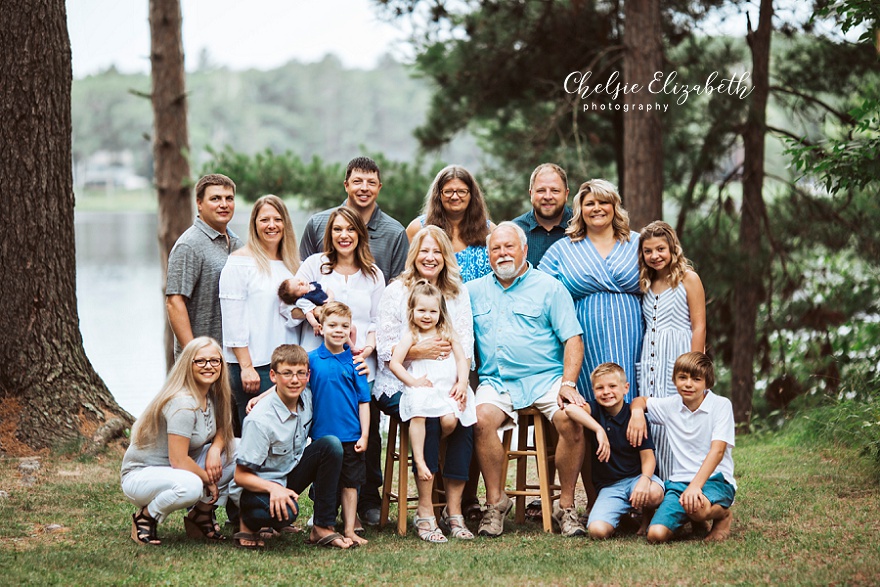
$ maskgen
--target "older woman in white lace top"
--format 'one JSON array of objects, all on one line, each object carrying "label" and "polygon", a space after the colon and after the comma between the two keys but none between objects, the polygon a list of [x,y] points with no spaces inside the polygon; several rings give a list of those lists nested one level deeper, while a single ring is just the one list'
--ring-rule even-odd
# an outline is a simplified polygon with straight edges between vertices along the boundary
[{"label": "older woman in white lace top", "polygon": [[[387,367],[394,349],[407,327],[407,301],[412,285],[421,280],[426,280],[439,288],[443,293],[456,335],[468,358],[472,359],[474,346],[473,321],[469,296],[462,283],[453,248],[448,236],[436,226],[427,225],[415,234],[411,243],[404,272],[385,289],[379,307],[379,326],[377,337],[378,371],[372,393],[384,413],[397,416],[403,385]],[[448,436],[443,475],[445,483],[447,502],[444,519],[452,536],[465,539],[472,536],[465,526],[461,513],[461,495],[467,480],[473,445],[472,428],[459,426]],[[406,358],[408,362],[419,359],[435,359],[448,356],[452,349],[448,342],[437,339],[423,341],[412,347]],[[437,419],[429,419],[426,424],[425,458],[433,473],[439,470],[440,427]],[[433,511],[431,501],[432,482],[416,479],[419,495],[418,520],[431,519]],[[435,526],[424,521],[425,528],[418,527],[420,537],[435,542],[444,537]]]}]

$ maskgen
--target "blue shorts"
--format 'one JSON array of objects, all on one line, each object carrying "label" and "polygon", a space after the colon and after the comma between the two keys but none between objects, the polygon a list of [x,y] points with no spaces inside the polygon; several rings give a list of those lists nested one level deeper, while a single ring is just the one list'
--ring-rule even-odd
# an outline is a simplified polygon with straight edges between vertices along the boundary
[{"label": "blue shorts", "polygon": [[[665,486],[666,493],[663,501],[656,511],[651,521],[651,525],[662,525],[674,532],[684,525],[689,519],[679,500],[682,494],[687,488],[690,483],[666,481]],[[735,494],[735,487],[726,481],[721,473],[716,473],[707,480],[702,489],[703,494],[711,504],[728,508],[732,505]]]},{"label": "blue shorts", "polygon": [[[609,486],[604,487],[599,491],[596,501],[591,510],[588,521],[588,526],[594,522],[599,521],[604,522],[616,528],[621,517],[633,509],[629,500],[636,484],[640,480],[641,475],[623,479]],[[653,475],[651,481],[663,488],[663,482],[658,476]]]}]

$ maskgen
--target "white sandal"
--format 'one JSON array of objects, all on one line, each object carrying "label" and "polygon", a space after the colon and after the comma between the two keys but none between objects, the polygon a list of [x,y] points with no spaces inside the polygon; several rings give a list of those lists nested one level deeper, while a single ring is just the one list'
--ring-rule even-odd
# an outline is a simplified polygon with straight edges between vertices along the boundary
[{"label": "white sandal", "polygon": [[[437,525],[435,516],[421,518],[419,517],[414,517],[413,524],[415,529],[420,539],[433,544],[448,543],[447,539]],[[428,525],[427,529],[422,525]]]},{"label": "white sandal", "polygon": [[449,515],[445,506],[441,514],[440,523],[452,538],[463,540],[470,540],[474,539],[473,533],[467,528],[464,515]]}]

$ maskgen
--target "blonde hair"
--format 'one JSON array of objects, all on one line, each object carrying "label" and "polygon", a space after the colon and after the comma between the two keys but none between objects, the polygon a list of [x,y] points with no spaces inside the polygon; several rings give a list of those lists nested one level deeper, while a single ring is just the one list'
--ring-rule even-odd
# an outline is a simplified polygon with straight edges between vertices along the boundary
[{"label": "blonde hair", "polygon": [[586,223],[583,218],[582,201],[588,195],[593,195],[599,203],[613,203],[612,229],[616,240],[620,242],[629,242],[630,238],[629,217],[627,211],[623,208],[621,198],[615,186],[606,180],[594,179],[585,182],[580,186],[578,192],[573,201],[573,214],[565,233],[575,243],[587,237]]},{"label": "blonde hair", "polygon": [[425,238],[431,237],[437,244],[442,256],[444,265],[441,269],[436,280],[436,286],[445,298],[454,299],[462,292],[462,282],[459,269],[452,244],[446,233],[436,225],[426,225],[414,236],[410,244],[404,270],[398,277],[406,289],[410,290],[416,282],[423,280],[416,269],[415,265],[420,249]]},{"label": "blonde hair", "polygon": [[590,375],[591,383],[594,384],[597,379],[607,375],[616,374],[619,378],[621,384],[626,384],[627,380],[625,370],[618,364],[611,362],[607,362],[601,364],[594,369]]},{"label": "blonde hair", "polygon": [[424,280],[420,280],[411,288],[407,306],[408,306],[407,316],[409,327],[416,343],[420,332],[414,321],[414,309],[418,302],[418,297],[426,297],[438,299],[440,312],[439,318],[435,328],[440,337],[450,342],[455,340],[455,336],[444,298],[439,288]]},{"label": "blonde hair", "polygon": [[281,260],[290,273],[295,274],[299,268],[300,261],[295,233],[292,224],[286,205],[279,197],[270,194],[263,196],[256,201],[251,212],[249,230],[249,239],[246,247],[253,257],[258,268],[263,274],[271,274],[270,259],[260,244],[260,237],[257,231],[256,224],[258,215],[262,208],[267,205],[272,206],[280,215],[283,223],[282,232],[282,237],[279,249]]},{"label": "blonde hair", "polygon": [[220,377],[210,386],[207,396],[213,403],[217,429],[215,434],[222,439],[227,449],[231,444],[233,436],[232,423],[232,400],[227,367],[220,345],[211,337],[203,336],[192,340],[184,347],[160,391],[147,406],[132,428],[132,444],[142,448],[155,445],[158,435],[160,419],[164,418],[163,411],[168,402],[179,395],[188,394],[196,400],[200,399],[193,373],[193,360],[199,351],[207,347],[213,347],[221,358]]},{"label": "blonde hair", "polygon": [[[668,223],[661,221],[653,221],[641,230],[639,243],[640,249],[649,238],[661,238],[665,240],[669,248],[670,253],[669,272],[667,279],[668,285],[673,288],[677,287],[682,281],[686,272],[693,269],[689,260],[684,256],[680,242],[675,231]],[[641,249],[638,256],[639,272],[639,284],[642,292],[647,292],[657,277],[657,271],[647,265]]]}]

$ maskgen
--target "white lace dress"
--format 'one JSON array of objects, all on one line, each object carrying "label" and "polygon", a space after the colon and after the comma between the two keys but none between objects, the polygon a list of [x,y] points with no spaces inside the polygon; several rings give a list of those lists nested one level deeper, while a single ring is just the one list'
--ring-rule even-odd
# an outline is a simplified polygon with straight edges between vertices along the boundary
[{"label": "white lace dress", "polygon": [[[373,389],[373,396],[378,398],[384,395],[390,397],[403,390],[403,383],[389,370],[387,365],[391,358],[393,348],[398,344],[407,327],[407,303],[409,292],[400,280],[394,280],[384,289],[379,306],[379,314],[377,336],[377,347],[378,369]],[[470,298],[466,289],[463,286],[458,296],[446,299],[447,307],[455,334],[469,361],[473,358],[474,346],[473,319]],[[406,361],[403,366],[409,369],[410,364]]]},{"label": "white lace dress", "polygon": [[459,404],[449,395],[457,380],[457,369],[454,355],[441,359],[421,359],[412,361],[408,370],[416,379],[425,376],[432,383],[432,387],[413,387],[405,386],[399,406],[401,421],[407,421],[413,417],[439,417],[453,412],[465,427],[473,425],[476,421],[475,399],[473,391],[468,386],[466,407],[463,411],[459,409]]}]

